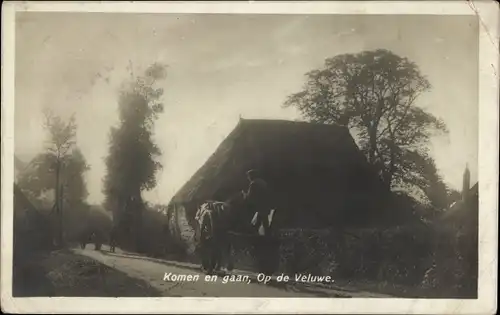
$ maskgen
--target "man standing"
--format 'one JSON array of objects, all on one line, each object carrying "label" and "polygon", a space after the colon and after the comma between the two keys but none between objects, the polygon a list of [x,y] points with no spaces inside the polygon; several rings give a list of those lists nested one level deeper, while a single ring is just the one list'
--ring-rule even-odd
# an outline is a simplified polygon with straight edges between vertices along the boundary
[{"label": "man standing", "polygon": [[110,232],[110,251],[114,253],[116,248],[117,240],[117,227],[115,226],[113,226]]},{"label": "man standing", "polygon": [[256,227],[260,227],[262,223],[264,230],[264,235],[268,235],[270,225],[268,217],[271,209],[269,199],[270,199],[269,192],[268,184],[262,179],[260,177],[257,170],[251,170],[247,172],[247,176],[250,183],[249,187],[247,192],[243,192],[243,196],[253,214],[256,213],[256,221],[252,222]]},{"label": "man standing", "polygon": [[268,275],[272,274],[275,268],[275,258],[273,254],[277,254],[277,251],[274,240],[271,234],[271,223],[269,220],[269,216],[272,207],[270,190],[267,183],[261,178],[256,170],[249,170],[247,174],[250,184],[247,192],[243,192],[243,195],[252,213],[255,213],[252,223],[258,230],[263,229],[259,231],[259,235],[255,240],[255,252],[257,257],[259,271]]}]

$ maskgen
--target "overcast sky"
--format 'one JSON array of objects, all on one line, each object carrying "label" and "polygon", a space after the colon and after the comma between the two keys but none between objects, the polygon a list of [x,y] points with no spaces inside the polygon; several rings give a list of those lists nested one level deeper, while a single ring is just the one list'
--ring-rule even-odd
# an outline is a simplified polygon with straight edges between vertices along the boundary
[{"label": "overcast sky", "polygon": [[165,111],[157,123],[155,139],[162,150],[163,171],[158,174],[158,187],[144,196],[152,202],[167,203],[175,193],[205,161],[237,123],[240,115],[244,118],[264,118],[295,119],[300,117],[294,110],[280,107],[288,94],[301,90],[306,72],[322,66],[324,59],[343,53],[351,53],[380,48],[388,49],[417,63],[434,88],[418,100],[418,104],[444,120],[450,131],[448,136],[433,139],[432,152],[442,176],[453,188],[461,189],[464,164],[469,163],[473,182],[477,180],[478,106],[478,28],[475,17],[430,16],[252,15],[184,15],[149,14],[42,13],[18,13],[16,27],[15,153],[25,162],[42,150],[46,135],[41,125],[42,108],[49,107],[61,115],[75,113],[79,125],[77,141],[91,167],[87,175],[90,202],[102,202],[101,182],[105,172],[104,158],[107,153],[109,128],[117,123],[117,87],[128,75],[126,68],[130,60],[137,72],[156,61],[168,64],[168,78],[163,82]]}]

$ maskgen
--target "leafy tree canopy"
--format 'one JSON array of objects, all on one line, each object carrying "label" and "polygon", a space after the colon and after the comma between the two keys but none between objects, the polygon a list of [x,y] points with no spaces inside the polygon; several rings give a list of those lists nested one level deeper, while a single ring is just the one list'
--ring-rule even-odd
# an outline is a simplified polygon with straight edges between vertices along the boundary
[{"label": "leafy tree canopy", "polygon": [[431,198],[436,189],[446,192],[446,187],[438,174],[433,160],[428,153],[428,144],[433,135],[447,132],[444,122],[416,105],[416,101],[421,94],[429,90],[431,86],[427,79],[421,74],[416,64],[387,50],[380,49],[353,54],[343,54],[326,60],[323,68],[311,71],[306,74],[307,79],[302,91],[289,96],[283,107],[296,107],[306,119],[312,122],[343,125],[348,127],[356,138],[361,150],[365,152],[369,162],[375,167],[386,186],[391,188],[402,187],[424,191]]},{"label": "leafy tree canopy", "polygon": [[113,220],[121,223],[116,224],[125,230],[136,229],[136,237],[140,224],[142,210],[145,206],[141,196],[141,191],[153,189],[156,185],[156,171],[162,167],[158,159],[162,152],[154,142],[154,123],[163,111],[163,105],[161,99],[164,90],[157,84],[166,77],[166,66],[159,63],[154,63],[145,70],[140,76],[136,77],[131,72],[131,79],[123,83],[118,98],[119,125],[111,128],[109,140],[109,151],[106,161],[107,174],[104,179],[103,191],[105,196],[105,201],[104,205],[107,210],[113,212]]}]

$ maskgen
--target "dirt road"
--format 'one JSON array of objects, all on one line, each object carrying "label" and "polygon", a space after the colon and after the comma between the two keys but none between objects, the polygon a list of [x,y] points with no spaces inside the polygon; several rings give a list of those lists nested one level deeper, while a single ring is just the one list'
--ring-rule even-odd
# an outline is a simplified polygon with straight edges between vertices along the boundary
[{"label": "dirt road", "polygon": [[[198,297],[343,297],[388,297],[383,295],[364,292],[347,291],[340,288],[333,289],[307,285],[299,285],[291,283],[273,283],[269,284],[257,283],[253,274],[237,270],[233,272],[233,280],[243,280],[234,282],[228,281],[224,283],[223,277],[219,276],[216,281],[205,281],[205,274],[201,273],[197,265],[169,261],[161,259],[151,258],[124,252],[119,250],[115,253],[110,253],[106,246],[102,251],[94,251],[90,244],[86,250],[74,249],[73,252],[89,257],[118,270],[133,278],[146,281],[154,288],[160,291],[163,296],[170,296],[181,297],[185,296]],[[180,277],[188,279],[175,279]]]}]

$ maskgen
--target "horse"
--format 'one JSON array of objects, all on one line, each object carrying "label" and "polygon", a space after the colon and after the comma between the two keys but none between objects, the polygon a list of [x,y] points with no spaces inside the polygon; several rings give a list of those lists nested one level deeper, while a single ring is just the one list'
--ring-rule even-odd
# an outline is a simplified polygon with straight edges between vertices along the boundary
[{"label": "horse", "polygon": [[236,195],[236,196],[224,202],[210,200],[205,202],[198,208],[195,216],[195,220],[198,224],[199,228],[199,248],[201,253],[202,263],[202,268],[209,273],[223,268],[223,261],[227,270],[230,271],[234,268],[231,253],[232,247],[229,236],[229,231],[235,229],[238,225],[238,220],[242,218],[242,209],[241,205],[242,195]]},{"label": "horse", "polygon": [[202,268],[209,273],[222,268],[223,256],[226,263],[227,270],[232,270],[232,263],[230,255],[231,247],[227,230],[226,220],[230,209],[228,205],[222,202],[208,201],[201,205],[197,212],[195,219],[198,221],[199,227],[199,247],[202,258]]},{"label": "horse", "polygon": [[198,223],[199,227],[199,241],[198,243],[201,256],[201,263],[202,269],[208,273],[212,273],[216,267],[218,263],[217,251],[217,245],[215,239],[215,229],[214,224],[213,211],[209,205],[205,203],[198,210],[196,214],[195,219]]}]

